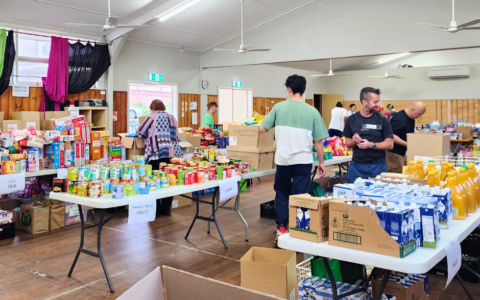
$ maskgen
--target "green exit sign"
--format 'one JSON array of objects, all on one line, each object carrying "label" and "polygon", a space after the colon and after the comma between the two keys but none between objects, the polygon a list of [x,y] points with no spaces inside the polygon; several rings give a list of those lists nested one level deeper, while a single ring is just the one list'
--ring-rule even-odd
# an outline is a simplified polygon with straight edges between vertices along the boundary
[{"label": "green exit sign", "polygon": [[232,87],[242,87],[243,85],[244,84],[240,81],[232,81]]},{"label": "green exit sign", "polygon": [[149,79],[151,81],[161,81],[159,82],[163,81],[163,75],[161,74],[150,74]]}]

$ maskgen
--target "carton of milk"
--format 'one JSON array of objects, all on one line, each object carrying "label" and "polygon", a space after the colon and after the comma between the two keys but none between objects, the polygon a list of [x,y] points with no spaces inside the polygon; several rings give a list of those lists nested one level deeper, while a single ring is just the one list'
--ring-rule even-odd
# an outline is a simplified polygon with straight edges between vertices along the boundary
[{"label": "carton of milk", "polygon": [[356,194],[355,191],[355,185],[353,184],[335,184],[333,188],[333,198],[351,198]]},{"label": "carton of milk", "polygon": [[453,220],[453,211],[452,194],[449,188],[434,191],[431,196],[436,198],[438,200],[439,220],[440,228],[444,229],[448,229],[450,227]]},{"label": "carton of milk", "polygon": [[422,206],[420,210],[421,211],[422,229],[422,235],[423,239],[422,246],[425,248],[436,248],[438,240],[438,230],[435,223],[436,215],[436,210],[434,205],[430,205]]}]

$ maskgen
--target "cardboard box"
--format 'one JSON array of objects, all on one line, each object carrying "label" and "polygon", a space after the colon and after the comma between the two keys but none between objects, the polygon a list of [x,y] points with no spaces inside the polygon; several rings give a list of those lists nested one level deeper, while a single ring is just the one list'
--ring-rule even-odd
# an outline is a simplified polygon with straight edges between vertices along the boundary
[{"label": "cardboard box", "polygon": [[101,142],[100,134],[96,132],[92,132],[91,135],[91,147],[90,149],[91,159],[94,160],[100,159],[102,157],[102,153]]},{"label": "cardboard box", "polygon": [[[397,300],[408,300],[412,299],[419,300],[427,300],[429,299],[424,289],[424,281],[425,280],[421,279],[413,285],[407,288],[405,288],[402,284],[390,281],[387,284],[384,290],[384,294],[388,295],[395,296]],[[372,295],[373,295],[372,299],[377,297],[376,296],[381,283],[381,279],[376,279],[372,281]]]},{"label": "cardboard box", "polygon": [[235,125],[231,125],[228,127],[229,135],[229,145],[233,147],[239,147],[262,148],[268,148],[274,146],[274,136],[275,130],[271,130],[266,133],[259,133],[259,126]]},{"label": "cardboard box", "polygon": [[23,111],[19,112],[12,112],[12,120],[29,121],[37,121],[39,122],[44,119],[43,114],[42,112],[34,111]]},{"label": "cardboard box", "polygon": [[4,112],[0,112],[0,122],[3,122],[4,118]]},{"label": "cardboard box", "polygon": [[473,139],[473,127],[469,126],[460,126],[458,127],[457,128],[457,133],[463,133],[464,137],[464,139]]},{"label": "cardboard box", "polygon": [[450,152],[450,136],[441,134],[415,133],[408,133],[407,136],[407,157],[408,161],[414,160],[416,156],[431,157],[448,155]]},{"label": "cardboard box", "polygon": [[5,133],[7,133],[11,131],[12,130],[21,130],[23,125],[23,121],[13,120],[6,120],[2,122],[1,131]]},{"label": "cardboard box", "polygon": [[[239,159],[243,162],[249,163],[252,168],[256,171],[260,171],[269,170],[273,169],[274,163],[275,151],[276,147],[264,148],[258,148],[236,147],[227,146],[228,158]],[[240,149],[240,151],[234,150],[235,149]]]},{"label": "cardboard box", "polygon": [[[289,203],[289,228],[290,236],[296,238],[319,243],[328,241],[328,226],[329,222],[328,207],[329,199],[325,198],[312,197],[307,194],[303,195],[296,195],[290,196]],[[303,208],[310,209],[310,222],[309,231],[307,228],[303,229],[297,227],[297,208]]]},{"label": "cardboard box", "polygon": [[403,246],[399,245],[382,227],[379,219],[376,213],[372,211],[370,207],[362,207],[351,205],[347,205],[346,201],[352,201],[349,199],[339,199],[329,201],[329,245],[380,254],[395,257],[402,258],[415,251],[415,241]]},{"label": "cardboard box", "polygon": [[187,135],[186,137],[186,141],[192,145],[192,146],[188,148],[188,152],[186,153],[193,153],[193,149],[195,148],[199,148],[201,143],[201,137],[199,136],[191,136]]},{"label": "cardboard box", "polygon": [[109,131],[95,131],[100,134],[100,137],[109,137],[110,134]]},{"label": "cardboard box", "polygon": [[24,120],[23,122],[22,120],[22,125],[20,129],[26,129],[30,127],[32,127],[36,130],[41,130],[41,121],[39,120],[32,121],[28,121]]},{"label": "cardboard box", "polygon": [[41,130],[50,131],[56,131],[55,126],[54,119],[47,119],[43,121],[39,121],[41,122],[41,127],[40,125]]},{"label": "cardboard box", "polygon": [[122,146],[126,148],[126,159],[128,160],[132,160],[135,155],[144,155],[145,151],[144,149],[145,147],[145,143],[143,138],[137,138],[139,137],[134,138],[126,137],[129,133],[120,133],[119,136],[121,136],[122,140]]},{"label": "cardboard box", "polygon": [[184,133],[178,133],[179,143],[180,147],[184,148],[183,149],[183,152],[184,154],[193,153],[193,145],[188,142],[187,139],[187,135]]},{"label": "cardboard box", "polygon": [[147,116],[143,116],[139,117],[139,125],[141,126],[145,120],[145,119],[149,117]]},{"label": "cardboard box", "polygon": [[296,254],[294,251],[268,248],[253,247],[240,259],[241,277],[241,287],[273,295],[285,299],[298,299],[297,284],[296,259]]},{"label": "cardboard box", "polygon": [[68,111],[47,111],[49,112],[45,112],[44,120],[59,119],[69,117],[70,117],[70,112]]},{"label": "cardboard box", "polygon": [[[172,205],[172,209],[178,208],[186,206],[190,206],[192,204],[192,200],[181,196],[179,195],[173,197]],[[192,197],[192,193],[189,193],[184,195],[187,195],[185,196]]]}]

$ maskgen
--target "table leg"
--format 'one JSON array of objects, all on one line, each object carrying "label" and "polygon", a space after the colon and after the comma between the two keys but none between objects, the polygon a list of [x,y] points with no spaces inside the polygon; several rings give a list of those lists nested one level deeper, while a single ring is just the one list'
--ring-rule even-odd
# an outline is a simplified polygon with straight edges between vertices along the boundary
[{"label": "table leg", "polygon": [[473,296],[471,294],[466,286],[464,282],[460,276],[458,272],[457,273],[455,276],[458,281],[461,285],[467,295],[470,300],[474,300]]},{"label": "table leg", "polygon": [[[217,197],[216,196],[216,190],[213,195],[212,202],[213,203],[214,201],[218,201]],[[207,233],[210,234],[210,220],[207,223]],[[216,210],[217,209],[218,211],[218,208],[223,207],[223,205],[224,205],[230,201],[226,201],[222,206],[217,206]],[[208,217],[209,219],[214,215],[212,214]]]},{"label": "table leg", "polygon": [[385,270],[385,272],[383,278],[379,287],[378,292],[375,298],[375,300],[381,300],[382,298],[383,293],[385,288],[387,284],[391,274],[391,270]]},{"label": "table leg", "polygon": [[101,229],[102,231],[104,225],[104,221],[105,209],[102,209],[100,218],[98,226],[97,237],[97,250],[98,256],[101,262],[105,275],[108,284],[110,289],[111,293],[114,293],[114,291],[112,283],[105,263],[101,249]]},{"label": "table leg", "polygon": [[316,175],[318,168],[316,165],[312,174],[311,181],[312,184],[314,181],[314,179]]},{"label": "table leg", "polygon": [[237,214],[238,214],[245,226],[245,233],[246,231],[245,241],[248,242],[248,225],[246,221],[240,211],[240,191],[246,183],[246,181],[245,180],[241,186],[240,187],[240,182],[237,184],[239,185],[238,194],[237,194],[235,206]]},{"label": "table leg", "polygon": [[322,257],[322,258],[324,265],[325,268],[327,272],[328,278],[331,284],[332,288],[332,300],[337,300],[339,299],[337,295],[337,289],[336,282],[332,273],[331,269],[329,265],[328,258],[324,257]]},{"label": "table leg", "polygon": [[84,227],[85,227],[84,223],[84,219],[81,205],[78,205],[79,212],[81,221],[81,232],[80,245],[68,274],[68,277],[71,277],[72,274],[82,249],[83,249],[84,239]]},{"label": "table leg", "polygon": [[199,211],[199,197],[198,192],[195,192],[195,196],[194,196],[196,204],[196,214],[187,233],[185,237],[185,239],[187,239],[190,233],[192,228],[193,228],[195,222],[198,217]]}]

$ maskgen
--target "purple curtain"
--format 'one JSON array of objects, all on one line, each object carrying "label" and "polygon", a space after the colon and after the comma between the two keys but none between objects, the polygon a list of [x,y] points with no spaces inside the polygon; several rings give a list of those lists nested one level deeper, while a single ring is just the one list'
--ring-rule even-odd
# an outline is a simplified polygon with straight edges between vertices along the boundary
[{"label": "purple curtain", "polygon": [[[51,47],[49,59],[49,63],[46,81],[44,85],[45,91],[50,99],[55,103],[55,110],[58,111],[61,105],[66,101],[68,92],[69,66],[68,67],[69,51],[68,39],[51,36]],[[41,109],[45,110],[45,101],[42,99]]]}]

